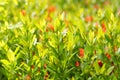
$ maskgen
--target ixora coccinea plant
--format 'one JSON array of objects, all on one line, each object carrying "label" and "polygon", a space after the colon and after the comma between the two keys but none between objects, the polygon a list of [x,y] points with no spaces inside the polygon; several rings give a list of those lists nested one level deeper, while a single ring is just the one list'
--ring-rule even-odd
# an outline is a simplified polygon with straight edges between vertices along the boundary
[{"label": "ixora coccinea plant", "polygon": [[120,80],[120,64],[120,36],[119,1],[117,0],[106,0],[108,1],[101,0],[97,1],[97,0],[91,1],[93,0],[80,0],[82,1],[74,0],[55,0],[57,1],[51,0],[31,0],[27,1],[19,0],[7,0],[0,2],[0,80]]}]

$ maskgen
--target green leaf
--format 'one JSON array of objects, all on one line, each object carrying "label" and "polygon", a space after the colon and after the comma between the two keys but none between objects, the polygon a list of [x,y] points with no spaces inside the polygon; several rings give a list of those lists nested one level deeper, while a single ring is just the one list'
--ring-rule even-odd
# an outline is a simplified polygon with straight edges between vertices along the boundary
[{"label": "green leaf", "polygon": [[53,73],[57,73],[55,69],[54,71],[54,68],[53,68],[49,66],[49,67],[46,68]]},{"label": "green leaf", "polygon": [[36,37],[36,35],[33,35],[33,37],[30,43],[29,49],[31,49],[34,44]]},{"label": "green leaf", "polygon": [[116,76],[113,76],[113,80],[118,80]]},{"label": "green leaf", "polygon": [[17,53],[16,58],[17,61],[21,56],[21,53]]},{"label": "green leaf", "polygon": [[5,5],[9,3],[6,1],[0,1],[0,6],[4,6]]},{"label": "green leaf", "polygon": [[11,63],[7,60],[4,59],[0,60],[0,62],[2,62],[5,66],[6,64],[6,66],[10,64]]},{"label": "green leaf", "polygon": [[99,75],[100,73],[100,68],[98,64],[97,60],[96,60],[93,65],[97,74]]},{"label": "green leaf", "polygon": [[7,54],[7,56],[10,62],[14,62],[15,60],[15,54],[10,48]]},{"label": "green leaf", "polygon": [[94,36],[94,32],[90,30],[89,35],[89,39],[90,43],[93,43]]},{"label": "green leaf", "polygon": [[68,41],[67,46],[67,50],[69,50],[73,48],[74,42],[73,33],[72,32],[68,32]]},{"label": "green leaf", "polygon": [[14,54],[16,55],[20,48],[20,46],[19,46],[15,49]]},{"label": "green leaf", "polygon": [[49,44],[49,43],[48,41],[48,46],[49,46],[56,56],[58,56],[57,53],[58,53],[54,47]]},{"label": "green leaf", "polygon": [[103,65],[100,71],[100,74],[103,74],[104,73],[106,69],[105,66],[107,64],[103,64]]},{"label": "green leaf", "polygon": [[68,70],[67,69],[65,73],[67,74],[71,72],[69,71],[71,71],[76,67],[73,67]]},{"label": "green leaf", "polygon": [[110,7],[106,7],[105,10],[105,18],[109,21],[110,21],[112,10]]},{"label": "green leaf", "polygon": [[114,14],[112,12],[110,18],[114,23],[115,17],[114,19]]},{"label": "green leaf", "polygon": [[97,34],[97,39],[99,43],[101,37],[104,37],[104,34],[101,28],[99,28],[98,31],[99,34]]},{"label": "green leaf", "polygon": [[0,7],[0,12],[4,11],[4,8],[2,7]]},{"label": "green leaf", "polygon": [[72,60],[70,59],[78,52],[73,52],[75,53],[71,54],[68,60]]},{"label": "green leaf", "polygon": [[113,71],[114,67],[115,66],[113,66],[109,68],[106,73],[108,75]]}]

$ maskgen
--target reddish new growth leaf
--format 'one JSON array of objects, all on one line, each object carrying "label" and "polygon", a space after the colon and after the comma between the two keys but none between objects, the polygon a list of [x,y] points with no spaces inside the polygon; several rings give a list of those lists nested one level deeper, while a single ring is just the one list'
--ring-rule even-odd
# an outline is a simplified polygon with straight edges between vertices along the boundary
[{"label": "reddish new growth leaf", "polygon": [[106,27],[104,22],[102,22],[101,26],[102,24],[102,29],[105,34],[106,30]]},{"label": "reddish new growth leaf", "polygon": [[87,5],[89,5],[89,1],[87,0],[85,0],[84,4]]},{"label": "reddish new growth leaf", "polygon": [[101,60],[98,60],[98,64],[101,68],[103,64]]},{"label": "reddish new growth leaf", "polygon": [[47,33],[49,30],[54,31],[54,26],[52,24],[48,24],[46,31]]},{"label": "reddish new growth leaf", "polygon": [[117,46],[115,44],[114,48],[114,52],[118,51],[117,50]]},{"label": "reddish new growth leaf", "polygon": [[34,69],[35,68],[34,65],[31,65],[31,68]]},{"label": "reddish new growth leaf", "polygon": [[79,55],[82,59],[84,56],[84,50],[85,49],[81,48],[79,50]]},{"label": "reddish new growth leaf", "polygon": [[75,64],[76,67],[79,67],[80,66],[80,62],[78,61],[76,61]]},{"label": "reddish new growth leaf", "polygon": [[109,48],[107,46],[104,48],[105,52],[107,52]]},{"label": "reddish new growth leaf", "polygon": [[47,65],[45,64],[44,64],[44,68],[45,70]]},{"label": "reddish new growth leaf", "polygon": [[68,20],[64,20],[66,27],[69,25],[69,21]]},{"label": "reddish new growth leaf", "polygon": [[53,12],[55,12],[56,8],[55,6],[49,6],[47,10],[49,14]]},{"label": "reddish new growth leaf", "polygon": [[32,56],[36,55],[35,54],[35,52],[32,52]]},{"label": "reddish new growth leaf", "polygon": [[26,15],[26,11],[25,10],[21,10],[21,13],[24,17]]},{"label": "reddish new growth leaf", "polygon": [[94,52],[94,55],[96,55],[96,49]]},{"label": "reddish new growth leaf", "polygon": [[31,76],[29,75],[27,75],[25,79],[26,80],[31,80]]},{"label": "reddish new growth leaf", "polygon": [[113,63],[112,61],[111,66],[114,66],[114,62]]},{"label": "reddish new growth leaf", "polygon": [[120,16],[120,8],[118,11],[118,16]]},{"label": "reddish new growth leaf", "polygon": [[95,24],[96,29],[97,27],[98,29],[99,24],[97,21]]},{"label": "reddish new growth leaf", "polygon": [[94,9],[98,10],[99,8],[97,4],[95,4],[94,7]]},{"label": "reddish new growth leaf", "polygon": [[111,59],[111,55],[108,53],[105,54],[109,61]]},{"label": "reddish new growth leaf", "polygon": [[110,4],[109,0],[105,0],[103,4],[106,5]]},{"label": "reddish new growth leaf", "polygon": [[40,67],[38,67],[37,71],[40,73]]},{"label": "reddish new growth leaf", "polygon": [[19,77],[22,75],[18,73],[16,75]]},{"label": "reddish new growth leaf", "polygon": [[47,16],[47,19],[45,19],[49,22],[53,21],[52,20],[51,16]]},{"label": "reddish new growth leaf", "polygon": [[47,71],[44,77],[44,80],[48,80],[47,79],[49,75],[49,73]]},{"label": "reddish new growth leaf", "polygon": [[85,19],[86,22],[92,22],[93,21],[93,17],[91,16],[86,16]]}]

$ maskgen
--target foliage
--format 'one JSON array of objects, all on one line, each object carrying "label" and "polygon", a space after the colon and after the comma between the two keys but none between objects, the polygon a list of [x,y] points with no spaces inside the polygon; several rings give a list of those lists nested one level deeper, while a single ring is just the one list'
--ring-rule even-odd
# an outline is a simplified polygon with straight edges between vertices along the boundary
[{"label": "foliage", "polygon": [[102,80],[119,80],[120,78],[120,38],[120,1],[118,0],[60,0],[4,0],[0,0],[0,79],[3,80],[61,80],[97,80],[95,79]]}]

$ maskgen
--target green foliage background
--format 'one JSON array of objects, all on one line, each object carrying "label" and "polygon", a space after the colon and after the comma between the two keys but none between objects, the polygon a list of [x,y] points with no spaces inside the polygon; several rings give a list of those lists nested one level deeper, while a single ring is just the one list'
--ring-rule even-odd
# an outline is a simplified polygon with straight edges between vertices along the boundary
[{"label": "green foliage background", "polygon": [[[120,78],[120,39],[120,0],[4,0],[0,0],[0,80],[47,80],[97,80],[119,80]],[[82,59],[79,55],[79,51],[80,47],[84,49],[84,56]],[[50,6],[55,6],[55,11],[51,12],[50,15],[48,10]],[[104,34],[102,26],[103,21],[106,28],[106,32]],[[46,31],[50,23],[54,28],[54,30],[49,29]],[[111,56],[110,60],[104,55],[108,52]],[[103,64],[101,68],[99,65],[97,60],[101,60]],[[91,21],[86,21],[87,16],[93,17]],[[81,63],[77,68],[75,64],[77,60]],[[51,21],[47,20],[51,17]],[[45,77],[48,72],[47,78]],[[30,79],[27,78],[29,75]],[[95,24],[98,23],[98,26]]]}]

